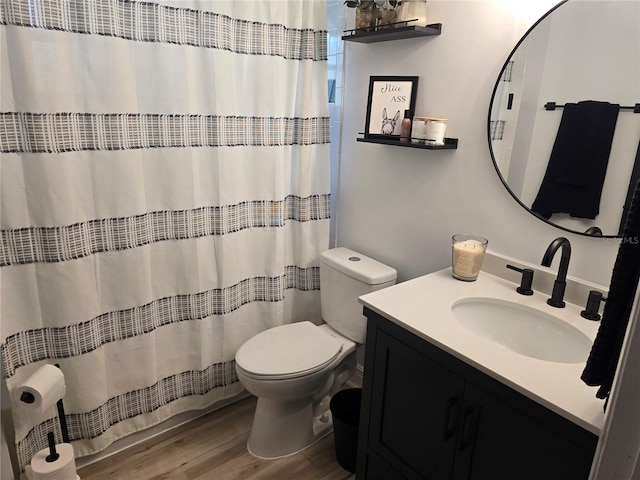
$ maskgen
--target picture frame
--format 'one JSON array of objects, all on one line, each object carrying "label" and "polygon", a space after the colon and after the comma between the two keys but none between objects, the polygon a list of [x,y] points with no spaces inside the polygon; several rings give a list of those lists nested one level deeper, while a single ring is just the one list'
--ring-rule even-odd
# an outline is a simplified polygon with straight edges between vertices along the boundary
[{"label": "picture frame", "polygon": [[399,139],[401,124],[405,110],[410,110],[412,117],[415,109],[419,76],[370,76],[364,138]]}]

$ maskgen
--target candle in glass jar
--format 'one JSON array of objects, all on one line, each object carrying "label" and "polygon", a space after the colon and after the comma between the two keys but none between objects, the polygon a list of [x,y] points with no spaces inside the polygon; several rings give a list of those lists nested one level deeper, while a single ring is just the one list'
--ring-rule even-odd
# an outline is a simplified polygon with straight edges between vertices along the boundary
[{"label": "candle in glass jar", "polygon": [[466,235],[454,235],[453,240],[453,248],[452,269],[454,277],[464,280],[475,280],[479,273],[486,248],[487,240],[481,237],[474,237]]}]

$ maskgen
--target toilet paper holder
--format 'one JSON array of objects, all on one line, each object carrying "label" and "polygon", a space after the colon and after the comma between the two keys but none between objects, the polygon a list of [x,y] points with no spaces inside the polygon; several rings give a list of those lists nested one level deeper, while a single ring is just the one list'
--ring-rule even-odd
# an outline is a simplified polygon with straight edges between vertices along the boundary
[{"label": "toilet paper holder", "polygon": [[62,437],[64,443],[70,443],[67,424],[66,419],[63,402],[61,398],[57,403],[57,408]]},{"label": "toilet paper holder", "polygon": [[[50,463],[56,461],[61,456],[57,453],[56,449],[56,445],[55,441],[54,434],[53,432],[49,432],[47,435],[48,442],[49,454],[46,458],[46,461]],[[67,443],[69,442],[64,442]]]},{"label": "toilet paper holder", "polygon": [[[56,403],[58,415],[62,437],[64,443],[70,443],[63,401],[60,398]],[[26,404],[31,404],[35,402],[35,398],[31,392],[23,391],[20,396],[20,401]],[[49,444],[51,452],[51,456],[54,456],[56,454],[55,449],[55,441],[53,444],[53,449],[51,450],[51,443],[53,440],[53,433],[48,434]],[[60,369],[59,363],[54,365],[59,369]],[[49,435],[51,436],[49,439]]]}]

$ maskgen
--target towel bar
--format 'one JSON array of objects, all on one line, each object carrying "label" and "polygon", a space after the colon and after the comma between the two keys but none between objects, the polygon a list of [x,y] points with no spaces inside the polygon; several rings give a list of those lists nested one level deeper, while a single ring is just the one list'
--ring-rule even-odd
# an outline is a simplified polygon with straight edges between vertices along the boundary
[{"label": "towel bar", "polygon": [[[563,108],[564,106],[565,105],[560,105],[555,102],[547,102],[544,106],[545,110],[552,111],[556,109],[557,108]],[[632,110],[634,114],[635,113],[640,113],[640,103],[637,103],[633,106],[620,106],[621,111],[622,110]]]}]

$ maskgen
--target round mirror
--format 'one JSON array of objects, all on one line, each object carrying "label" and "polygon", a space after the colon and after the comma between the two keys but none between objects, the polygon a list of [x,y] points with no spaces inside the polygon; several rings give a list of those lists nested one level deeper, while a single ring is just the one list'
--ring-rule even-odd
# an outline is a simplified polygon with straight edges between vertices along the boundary
[{"label": "round mirror", "polygon": [[489,112],[488,133],[490,151],[499,176],[513,197],[532,214],[544,221],[564,230],[589,235],[620,236],[631,194],[640,174],[640,2],[565,0],[546,13],[520,40],[507,59],[494,88]]}]

